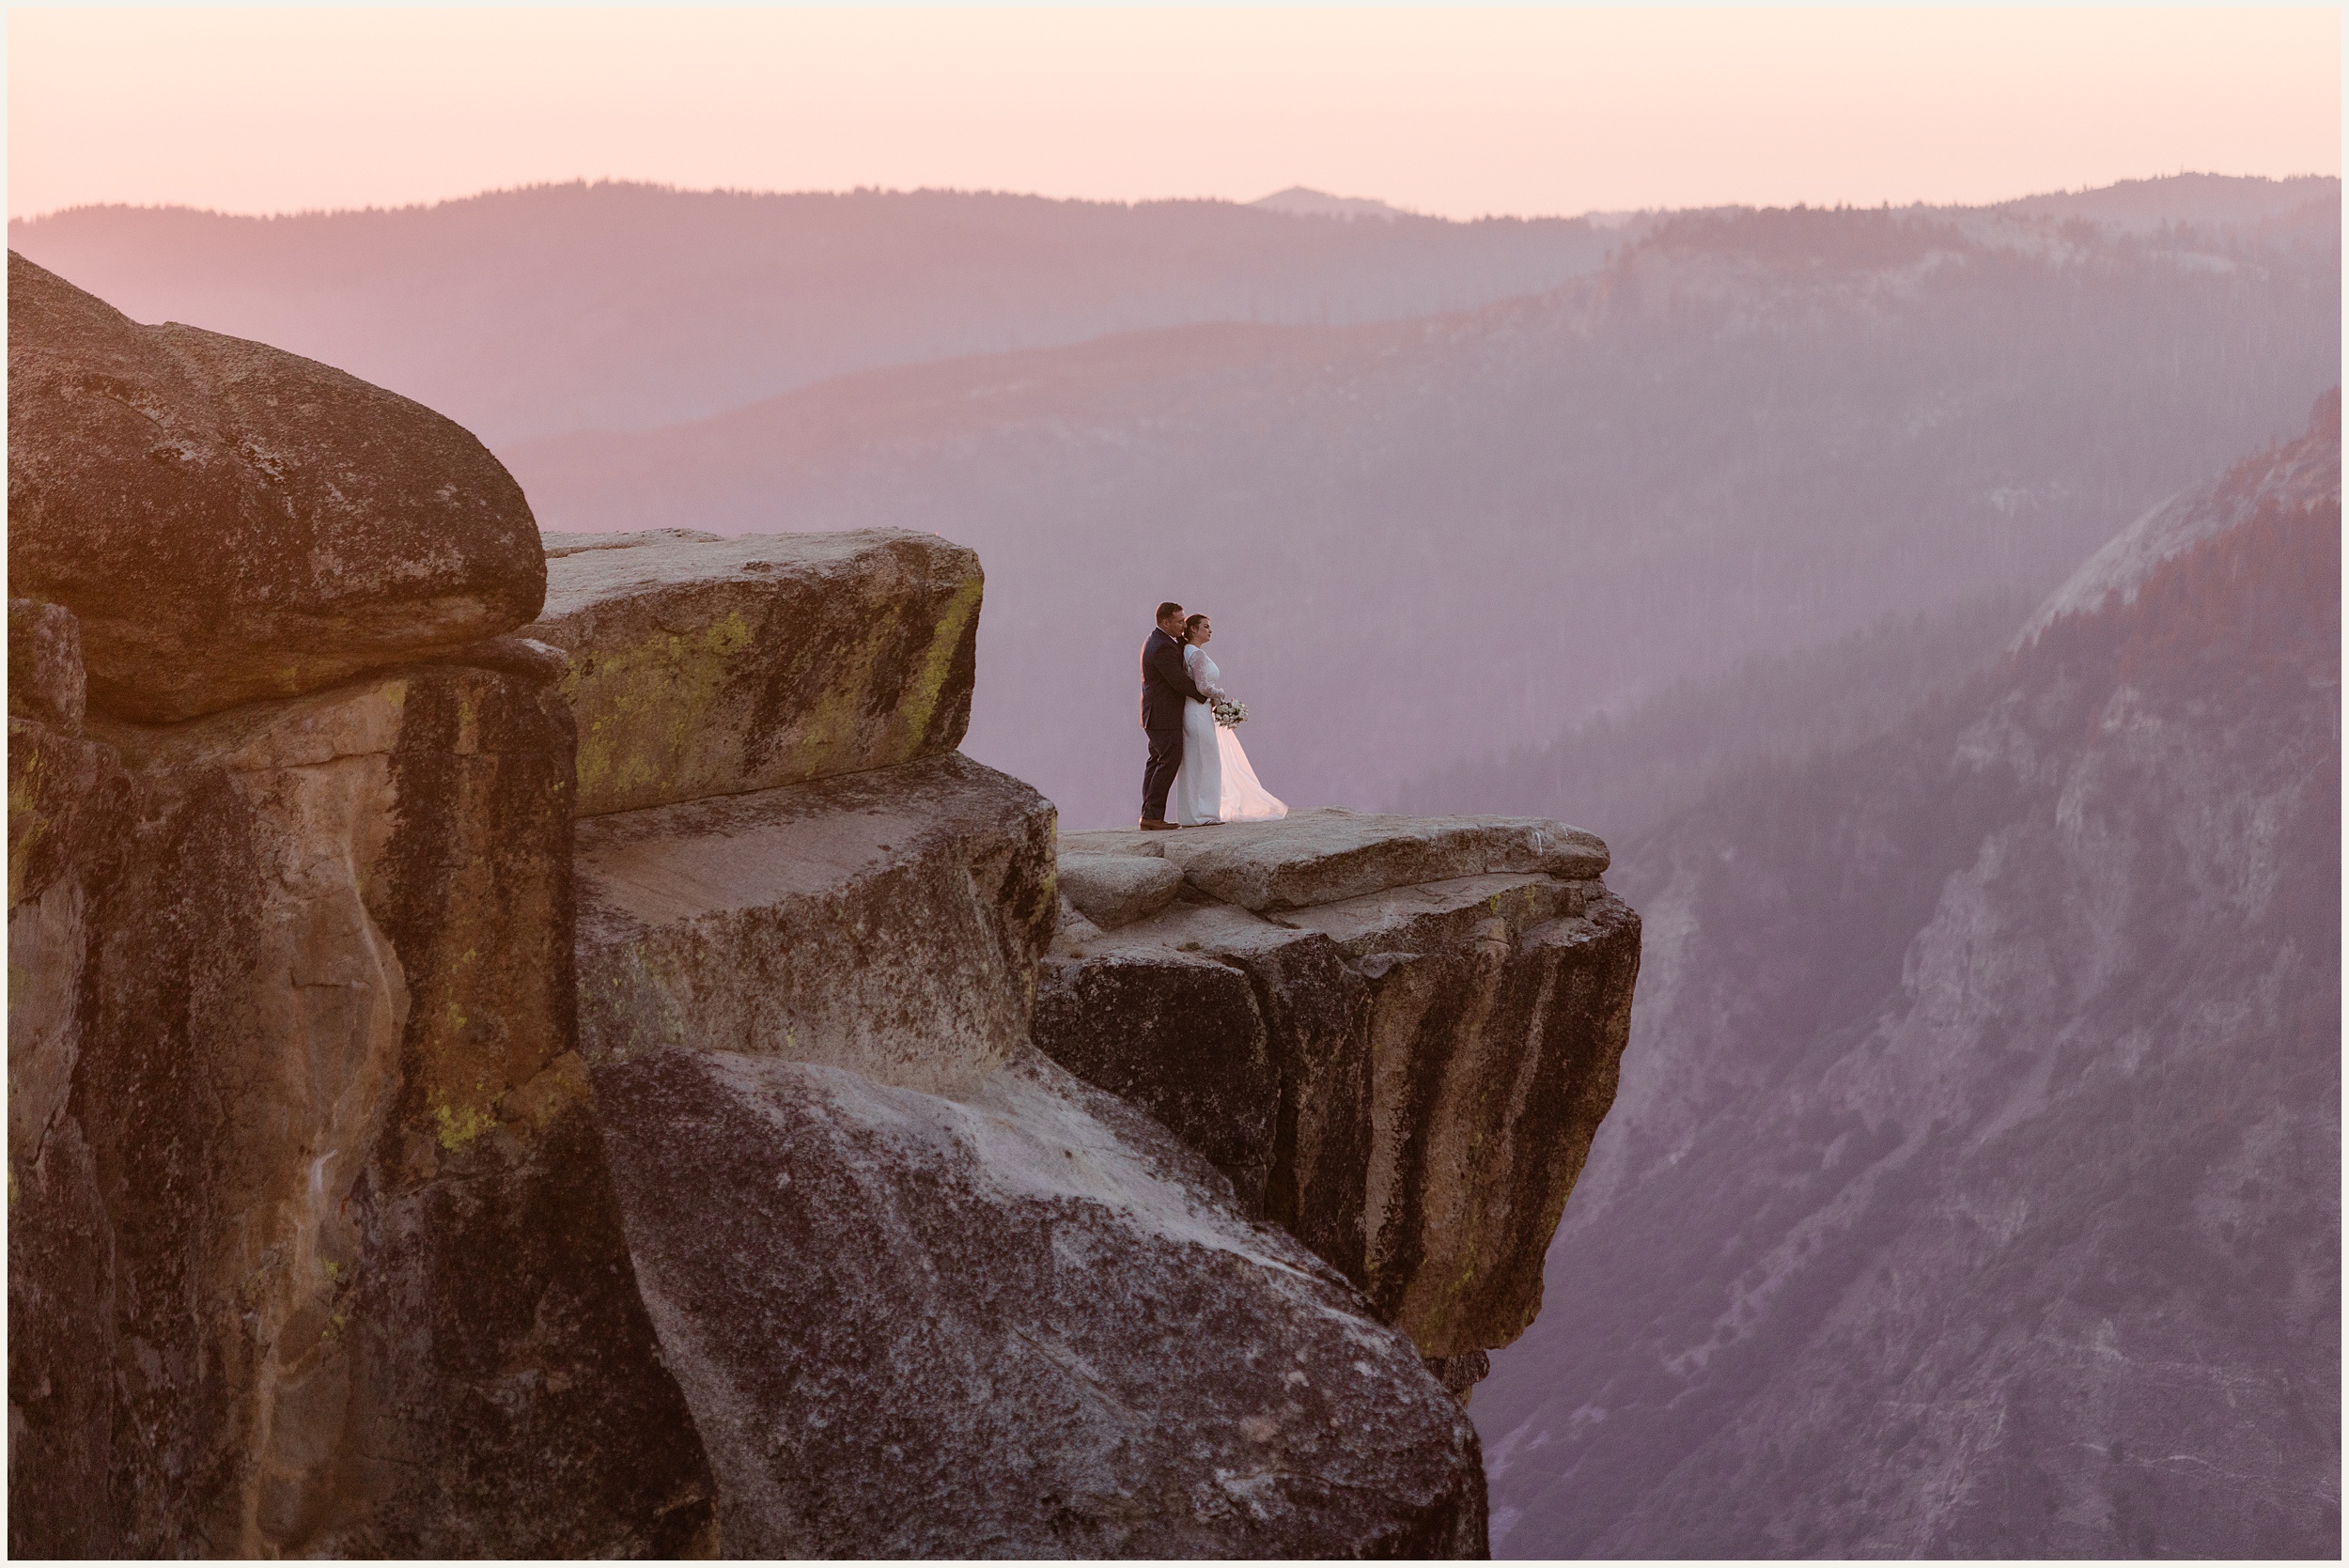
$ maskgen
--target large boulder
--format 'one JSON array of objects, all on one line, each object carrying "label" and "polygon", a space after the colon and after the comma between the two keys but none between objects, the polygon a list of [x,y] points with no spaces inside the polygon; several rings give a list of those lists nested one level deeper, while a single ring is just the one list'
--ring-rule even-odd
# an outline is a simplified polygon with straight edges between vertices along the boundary
[{"label": "large boulder", "polygon": [[644,1296],[710,1453],[726,1550],[750,1555],[1482,1555],[1483,1487],[1473,1434],[1406,1336],[1375,1323],[1358,1294],[1292,1238],[1249,1219],[1224,1179],[1155,1123],[1041,1058],[1027,1038],[1037,972],[1056,915],[1053,809],[1026,785],[956,754],[745,795],[589,817],[579,824],[581,1032]]},{"label": "large boulder", "polygon": [[708,1445],[727,1551],[755,1557],[1483,1557],[1484,1484],[1474,1430],[1403,1334],[1368,1321],[1346,1283],[1283,1233],[1243,1220],[1214,1173],[1145,1118],[1028,1052],[949,1097],[884,1085],[840,1067],[683,1049],[598,1066],[595,1085],[645,1297]]},{"label": "large boulder", "polygon": [[1076,855],[1159,857],[1184,869],[1185,893],[1156,914],[1114,929],[1064,930],[1042,966],[1034,1040],[1079,1077],[1143,1107],[1225,1173],[1253,1210],[1283,1224],[1362,1290],[1384,1321],[1400,1325],[1460,1389],[1486,1350],[1512,1342],[1539,1312],[1543,1257],[1599,1122],[1612,1100],[1639,960],[1639,919],[1600,882],[1605,846],[1562,824],[1527,819],[1400,819],[1316,811],[1278,823],[1159,833],[1081,833],[1063,841]]},{"label": "large boulder", "polygon": [[976,1080],[1025,1048],[1037,964],[1054,928],[1053,807],[1029,786],[957,754],[752,794],[611,815],[578,823],[578,970],[583,1047],[595,1061],[682,1045],[845,1066],[877,1081],[938,1091]]},{"label": "large boulder", "polygon": [[537,528],[519,486],[474,437],[432,411],[336,370],[271,348],[177,324],[145,327],[11,252],[8,286],[8,552],[11,591],[70,607],[80,619],[92,707],[140,722],[173,722],[251,700],[301,694],[363,672],[506,632],[538,614],[546,578]]},{"label": "large boulder", "polygon": [[1158,912],[1175,897],[1185,879],[1180,868],[1161,859],[1141,855],[1063,854],[1058,859],[1058,880],[1061,893],[1077,911],[1101,930],[1115,929]]},{"label": "large boulder", "polygon": [[579,809],[583,816],[754,791],[952,753],[968,728],[983,577],[975,552],[930,535],[888,529],[851,533],[716,537],[674,529],[622,536],[550,536],[546,613],[529,635],[568,652],[574,664],[568,688],[579,725]]},{"label": "large boulder", "polygon": [[[10,716],[10,1547],[35,1556],[569,1555],[683,1552],[714,1545],[711,1484],[690,1418],[638,1299],[572,1027],[569,718],[546,675],[445,663],[409,668],[163,729],[92,722],[85,735],[45,718]],[[10,615],[35,667],[54,654],[54,615]]]}]

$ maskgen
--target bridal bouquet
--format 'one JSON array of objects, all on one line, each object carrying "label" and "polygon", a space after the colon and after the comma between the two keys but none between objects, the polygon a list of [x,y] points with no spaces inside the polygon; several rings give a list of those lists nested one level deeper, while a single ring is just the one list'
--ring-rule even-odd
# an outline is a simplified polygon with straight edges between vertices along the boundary
[{"label": "bridal bouquet", "polygon": [[1245,721],[1249,713],[1245,704],[1225,695],[1212,699],[1210,706],[1211,714],[1217,723],[1227,728],[1236,726]]}]

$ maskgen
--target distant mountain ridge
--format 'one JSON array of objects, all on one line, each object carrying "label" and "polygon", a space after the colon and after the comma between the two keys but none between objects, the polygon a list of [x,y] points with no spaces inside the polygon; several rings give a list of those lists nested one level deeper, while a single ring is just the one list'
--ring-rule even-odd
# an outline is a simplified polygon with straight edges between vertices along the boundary
[{"label": "distant mountain ridge", "polygon": [[577,183],[500,192],[424,208],[248,218],[179,209],[84,208],[8,225],[10,246],[145,320],[170,318],[280,345],[422,400],[494,444],[579,430],[641,428],[705,417],[836,375],[956,356],[1068,344],[1112,333],[1199,322],[1347,323],[1415,318],[1548,288],[1596,267],[1624,234],[1573,219],[1450,221],[1401,214],[1376,224],[1302,220],[1279,207],[1198,200],[1120,204],[941,191],[779,194]]},{"label": "distant mountain ridge", "polygon": [[[287,347],[428,403],[497,446],[575,431],[641,429],[698,419],[844,374],[954,357],[1071,344],[1108,334],[1215,321],[1341,326],[1445,314],[1547,290],[1586,274],[1669,213],[1452,222],[1296,186],[1247,205],[1217,201],[1109,203],[952,191],[774,194],[576,182],[496,192],[422,207],[248,217],[175,208],[83,207],[8,225],[10,247],[147,321],[172,319]],[[2000,208],[1903,210],[1950,220],[1993,214],[2142,227],[2155,220],[2218,227],[2281,221],[2295,206],[2340,200],[2338,179],[2272,181],[2194,175],[2022,199]]]},{"label": "distant mountain ridge", "polygon": [[2338,1557],[2341,1545],[2340,426],[2336,395],[2302,438],[2199,489],[2224,516],[2123,591],[2060,613],[1998,667],[1853,747],[1753,766],[1673,819],[1617,846],[1617,875],[1641,904],[1648,939],[1623,1085],[1550,1253],[1544,1312],[1477,1392],[1501,1557]]},{"label": "distant mountain ridge", "polygon": [[2186,173],[2156,179],[2129,180],[2090,190],[2041,194],[2002,204],[1996,210],[2026,215],[2081,219],[2139,230],[2171,225],[2244,225],[2282,218],[2304,205],[2340,200],[2340,178],[2310,175],[2278,179]]},{"label": "distant mountain ridge", "polygon": [[[1131,606],[1178,596],[1219,612],[1220,651],[1256,704],[1250,751],[1294,799],[1373,805],[1437,767],[1548,739],[1595,709],[1991,595],[2040,598],[2094,545],[2223,458],[2285,430],[2339,371],[2339,182],[2321,180],[2248,221],[2150,228],[2000,210],[1738,210],[1542,223],[1339,222],[1216,203],[1097,204],[936,192],[782,197],[568,185],[397,212],[262,220],[110,209],[18,226],[29,253],[144,314],[257,334],[417,396],[490,435],[549,528],[796,530],[895,522],[978,547],[990,571],[973,753],[1038,783],[1078,826],[1120,821],[1134,811],[1124,752]],[[2201,181],[2133,193],[2189,215],[2210,206]]]},{"label": "distant mountain ridge", "polygon": [[1252,208],[1298,215],[1333,217],[1347,220],[1369,219],[1386,222],[1411,214],[1377,199],[1337,196],[1303,186],[1292,186],[1247,204]]},{"label": "distant mountain ridge", "polygon": [[[2241,466],[2202,486],[2195,487],[2149,512],[2085,562],[2023,627],[2015,639],[2018,648],[2035,639],[2061,616],[2094,611],[2115,593],[2133,602],[2139,587],[2169,559],[2265,511],[2279,506],[2302,510],[2341,490],[2341,455],[2337,444],[2304,440],[2283,450],[2271,463]],[[2341,422],[2339,388],[2319,401],[2312,422],[2320,427]]]},{"label": "distant mountain ridge", "polygon": [[1373,806],[1430,768],[1517,743],[1540,743],[1599,706],[1985,594],[2038,598],[2130,519],[2238,452],[2299,424],[2314,394],[2339,378],[2338,216],[2256,241],[2117,238],[2011,216],[1812,210],[1673,215],[1626,245],[1605,269],[1544,294],[1411,322],[1337,327],[1206,324],[846,377],[689,426],[618,436],[573,436],[500,447],[548,527],[585,531],[682,525],[732,533],[891,524],[940,532],[978,548],[989,570],[972,753],[1039,784],[1077,827],[1128,818],[1133,608],[1174,597],[1217,614],[1219,660],[1254,708],[1249,749],[1270,787],[1296,800]]}]

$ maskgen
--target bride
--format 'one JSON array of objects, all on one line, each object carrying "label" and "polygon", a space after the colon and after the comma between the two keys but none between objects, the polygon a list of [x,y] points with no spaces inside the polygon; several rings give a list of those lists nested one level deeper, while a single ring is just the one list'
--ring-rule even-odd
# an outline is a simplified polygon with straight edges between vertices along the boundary
[{"label": "bride", "polygon": [[[1183,758],[1170,791],[1169,818],[1181,827],[1277,819],[1286,815],[1287,806],[1261,786],[1233,729],[1217,723],[1209,702],[1193,699],[1185,702]],[[1193,684],[1215,699],[1228,696],[1220,682],[1220,672],[1205,649],[1213,633],[1208,615],[1195,613],[1185,623],[1183,659]]]}]

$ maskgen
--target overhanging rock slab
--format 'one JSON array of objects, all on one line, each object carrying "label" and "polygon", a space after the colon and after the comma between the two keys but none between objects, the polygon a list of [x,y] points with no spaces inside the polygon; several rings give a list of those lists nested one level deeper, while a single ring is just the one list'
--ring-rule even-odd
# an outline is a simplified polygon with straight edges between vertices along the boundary
[{"label": "overhanging rock slab", "polygon": [[578,810],[583,816],[749,792],[952,753],[968,726],[983,578],[975,552],[930,535],[885,529],[845,533],[712,537],[672,529],[630,536],[550,536],[546,612],[528,635],[568,652],[573,663],[565,689],[578,719]]},{"label": "overhanging rock slab", "polygon": [[1054,924],[1053,808],[1025,784],[957,755],[746,795],[623,813],[583,821],[577,828],[582,1048],[596,1060],[685,1045],[848,1067],[880,1082],[937,1090],[983,1076],[1025,1043],[1036,966]]},{"label": "overhanging rock slab", "polygon": [[8,553],[11,592],[69,607],[79,618],[92,710],[147,722],[172,722],[247,702],[313,691],[370,669],[433,656],[510,631],[538,613],[547,578],[537,529],[520,486],[477,439],[441,414],[326,365],[262,345],[177,324],[145,327],[11,251],[8,290]]},{"label": "overhanging rock slab", "polygon": [[[1074,929],[1056,941],[1042,973],[1034,1034],[1041,1048],[1082,1078],[1141,1105],[1224,1172],[1254,1211],[1283,1224],[1364,1291],[1383,1319],[1406,1327],[1430,1359],[1454,1364],[1516,1339],[1539,1310],[1543,1256],[1597,1126],[1612,1100],[1639,956],[1639,919],[1596,878],[1607,851],[1592,835],[1535,818],[1401,818],[1313,811],[1279,822],[1156,833],[1069,834],[1063,848],[1085,856],[1159,857],[1184,869],[1187,892],[1157,913],[1112,929]],[[1421,871],[1470,872],[1414,881]]]},{"label": "overhanging rock slab", "polygon": [[1065,853],[1156,855],[1177,866],[1195,888],[1222,902],[1264,913],[1329,903],[1400,887],[1481,875],[1540,873],[1573,881],[1602,877],[1610,862],[1605,843],[1586,831],[1545,818],[1481,816],[1417,817],[1380,815],[1327,807],[1296,812],[1276,822],[1224,825],[1169,833],[1102,831],[1069,835]]}]

